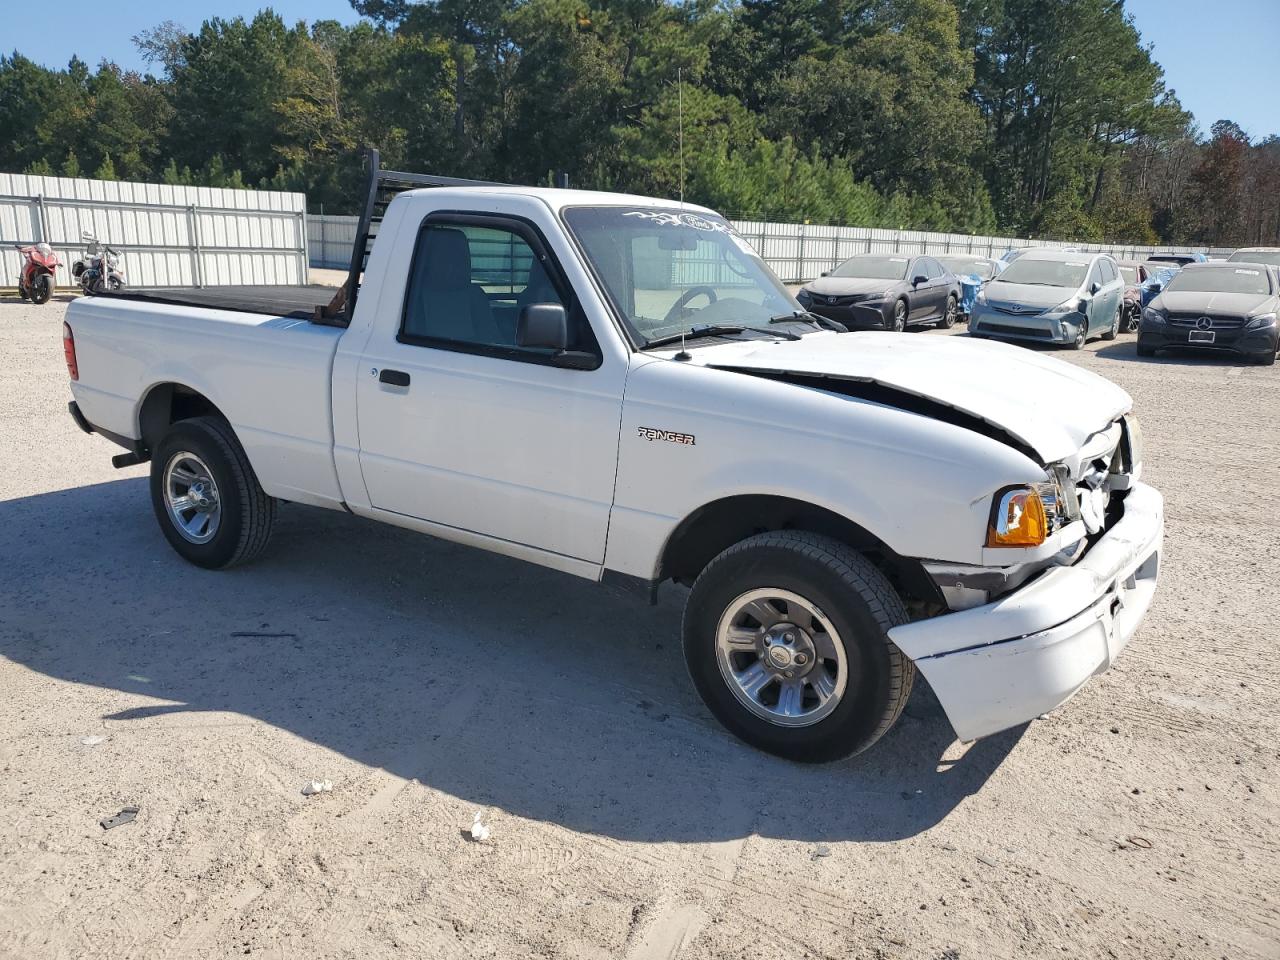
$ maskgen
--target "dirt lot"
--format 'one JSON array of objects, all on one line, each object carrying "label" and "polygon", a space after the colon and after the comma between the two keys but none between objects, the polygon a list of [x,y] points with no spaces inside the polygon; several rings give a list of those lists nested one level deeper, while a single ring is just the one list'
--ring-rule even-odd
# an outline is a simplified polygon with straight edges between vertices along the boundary
[{"label": "dirt lot", "polygon": [[[848,763],[806,769],[759,755],[722,733],[692,692],[677,644],[681,591],[666,587],[657,609],[565,576],[329,512],[286,507],[268,553],[252,567],[214,574],[184,565],[163,541],[150,511],[144,467],[113,471],[108,442],[81,434],[69,419],[59,332],[64,303],[33,309],[6,298],[0,314],[0,957],[486,957],[771,958],[1280,957],[1280,371],[1205,359],[1136,360],[1131,337],[1060,357],[1110,376],[1132,392],[1146,425],[1149,479],[1168,497],[1167,568],[1153,612],[1121,661],[1054,716],[964,749],[927,693],[917,693],[903,722],[868,755]],[[134,803],[137,821],[105,832],[98,821]],[[484,844],[462,838],[479,809],[493,832]],[[333,793],[305,799],[299,789],[312,778],[333,780]]]}]

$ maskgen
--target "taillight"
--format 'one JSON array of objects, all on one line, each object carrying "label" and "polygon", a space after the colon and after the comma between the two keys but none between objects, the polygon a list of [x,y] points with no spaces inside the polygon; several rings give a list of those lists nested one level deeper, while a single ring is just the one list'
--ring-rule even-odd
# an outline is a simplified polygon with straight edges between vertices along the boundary
[{"label": "taillight", "polygon": [[70,380],[78,381],[78,367],[73,333],[68,323],[63,322],[63,339],[65,360]]}]

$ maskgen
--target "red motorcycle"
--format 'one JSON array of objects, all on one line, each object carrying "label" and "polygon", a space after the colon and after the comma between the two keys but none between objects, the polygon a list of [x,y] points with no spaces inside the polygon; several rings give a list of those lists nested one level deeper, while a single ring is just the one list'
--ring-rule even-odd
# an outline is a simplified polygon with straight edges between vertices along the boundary
[{"label": "red motorcycle", "polygon": [[42,242],[29,246],[14,245],[23,257],[23,263],[18,286],[18,290],[21,297],[36,304],[46,304],[54,293],[56,268],[61,266],[61,262],[48,243]]}]

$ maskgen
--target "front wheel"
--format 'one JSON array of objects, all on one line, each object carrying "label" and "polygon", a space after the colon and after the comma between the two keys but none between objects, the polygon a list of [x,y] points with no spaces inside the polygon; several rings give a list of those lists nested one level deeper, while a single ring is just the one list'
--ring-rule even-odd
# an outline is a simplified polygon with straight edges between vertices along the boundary
[{"label": "front wheel", "polygon": [[1083,318],[1080,323],[1074,339],[1071,344],[1072,349],[1079,351],[1084,348],[1088,338],[1088,322],[1087,318]]},{"label": "front wheel", "polygon": [[897,300],[894,305],[892,316],[890,322],[890,329],[895,332],[904,332],[906,328],[908,313],[908,308],[905,300]]},{"label": "front wheel", "polygon": [[943,315],[938,322],[937,327],[940,329],[948,329],[953,328],[957,320],[958,308],[958,303],[955,295],[949,295],[947,299]]},{"label": "front wheel", "polygon": [[32,302],[38,305],[46,304],[51,298],[54,291],[54,284],[52,274],[40,274],[33,281],[31,295]]},{"label": "front wheel", "polygon": [[915,667],[888,638],[888,630],[907,621],[906,607],[882,573],[862,555],[835,539],[798,530],[761,533],[731,547],[712,560],[694,584],[686,606],[683,625],[685,659],[695,686],[711,712],[731,732],[761,750],[798,762],[831,762],[868,749],[895,723],[910,695]]},{"label": "front wheel", "polygon": [[256,557],[268,543],[275,516],[275,500],[265,494],[235,434],[225,421],[212,417],[197,417],[174,424],[152,453],[150,487],[154,513],[168,542],[183,558],[198,566],[215,569],[244,563]]}]

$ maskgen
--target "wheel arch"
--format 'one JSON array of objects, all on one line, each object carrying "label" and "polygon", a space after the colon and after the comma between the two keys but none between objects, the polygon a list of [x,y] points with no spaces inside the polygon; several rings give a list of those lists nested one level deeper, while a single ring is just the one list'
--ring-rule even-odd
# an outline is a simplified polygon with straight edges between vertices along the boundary
[{"label": "wheel arch", "polygon": [[725,497],[700,506],[685,517],[670,534],[661,553],[656,579],[691,584],[711,560],[725,549],[756,534],[778,530],[798,530],[829,536],[859,551],[883,572],[904,599],[931,604],[943,604],[944,600],[935,583],[918,560],[901,556],[862,525],[830,509],[800,500],[782,496],[745,494]]},{"label": "wheel arch", "polygon": [[145,394],[139,406],[137,424],[142,445],[148,453],[155,448],[171,425],[181,420],[199,416],[214,416],[230,424],[230,420],[216,403],[199,390],[177,381],[164,381],[152,385]]}]

